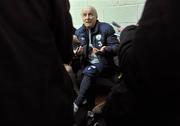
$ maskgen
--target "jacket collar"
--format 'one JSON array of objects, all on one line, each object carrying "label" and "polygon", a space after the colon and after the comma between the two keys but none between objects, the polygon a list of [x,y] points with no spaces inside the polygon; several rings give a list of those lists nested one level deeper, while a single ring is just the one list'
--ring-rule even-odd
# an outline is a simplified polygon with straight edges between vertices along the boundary
[{"label": "jacket collar", "polygon": [[[99,23],[101,23],[97,20],[95,25],[92,29],[91,27],[91,33],[92,35],[98,33],[99,29]],[[83,25],[82,24],[83,31],[87,32],[87,30],[85,26]]]}]

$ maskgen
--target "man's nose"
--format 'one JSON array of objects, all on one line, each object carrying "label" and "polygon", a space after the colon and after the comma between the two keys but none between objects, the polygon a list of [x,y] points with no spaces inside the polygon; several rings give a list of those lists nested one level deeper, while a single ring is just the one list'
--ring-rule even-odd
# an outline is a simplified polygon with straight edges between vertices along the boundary
[{"label": "man's nose", "polygon": [[90,15],[88,15],[84,18],[86,19],[90,19]]}]

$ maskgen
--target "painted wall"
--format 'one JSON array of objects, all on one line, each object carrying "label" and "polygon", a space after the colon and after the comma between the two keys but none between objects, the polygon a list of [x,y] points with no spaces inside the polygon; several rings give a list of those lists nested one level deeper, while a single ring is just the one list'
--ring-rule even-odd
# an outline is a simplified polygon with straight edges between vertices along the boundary
[{"label": "painted wall", "polygon": [[146,0],[70,0],[71,9],[70,10],[72,17],[74,26],[77,28],[78,28],[82,25],[82,21],[80,15],[81,9],[86,6],[89,5],[93,6],[97,9],[98,15],[98,19],[103,22],[112,23],[110,22],[114,21],[118,23],[122,26],[124,27],[130,24],[136,24],[140,17],[143,10],[144,4]]}]

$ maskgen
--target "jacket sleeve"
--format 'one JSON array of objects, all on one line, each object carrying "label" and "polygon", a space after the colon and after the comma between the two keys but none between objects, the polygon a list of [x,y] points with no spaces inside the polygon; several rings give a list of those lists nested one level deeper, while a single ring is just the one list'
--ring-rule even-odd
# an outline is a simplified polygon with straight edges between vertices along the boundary
[{"label": "jacket sleeve", "polygon": [[127,71],[129,68],[129,64],[131,60],[131,52],[133,47],[133,43],[137,29],[138,27],[135,25],[130,25],[126,27],[125,27],[121,33],[120,40],[120,46],[119,50],[118,55],[119,66],[122,72]]},{"label": "jacket sleeve", "polygon": [[82,29],[77,29],[79,30],[76,30],[75,34],[78,38],[78,39],[80,42],[80,46],[83,47],[83,57],[87,57],[88,52],[92,50],[92,47],[89,47],[89,44],[87,40],[87,36],[80,30]]},{"label": "jacket sleeve", "polygon": [[116,35],[114,35],[115,32],[112,26],[110,25],[108,25],[106,29],[106,45],[107,47],[105,49],[105,55],[111,55],[116,56],[118,52],[119,48],[119,42]]},{"label": "jacket sleeve", "polygon": [[69,63],[72,59],[73,54],[72,43],[73,32],[72,19],[70,14],[69,11],[70,8],[69,1],[65,0],[53,0],[52,3],[52,20],[50,25],[53,30],[55,38],[55,43],[62,59],[64,63]]}]

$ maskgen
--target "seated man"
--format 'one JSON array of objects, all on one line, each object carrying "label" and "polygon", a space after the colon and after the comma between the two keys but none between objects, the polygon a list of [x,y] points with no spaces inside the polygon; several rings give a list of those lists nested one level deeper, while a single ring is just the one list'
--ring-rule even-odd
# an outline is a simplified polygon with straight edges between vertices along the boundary
[{"label": "seated man", "polygon": [[97,18],[98,18],[97,12],[95,8],[90,6],[87,7],[82,9],[81,14],[82,19],[83,23],[82,27],[76,30],[75,34],[79,40],[81,44],[77,51],[78,54],[83,56],[83,64],[84,62],[83,68],[83,72],[84,76],[80,85],[80,93],[74,102],[74,112],[77,112],[78,109],[86,98],[87,96],[88,91],[91,86],[92,80],[93,80],[103,72],[104,75],[104,71],[107,71],[112,69],[115,68],[114,59],[113,61],[114,56],[117,56],[117,54],[119,47],[119,42],[117,38],[114,34],[115,32],[112,26],[109,24],[103,22],[99,22]]}]

